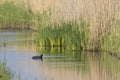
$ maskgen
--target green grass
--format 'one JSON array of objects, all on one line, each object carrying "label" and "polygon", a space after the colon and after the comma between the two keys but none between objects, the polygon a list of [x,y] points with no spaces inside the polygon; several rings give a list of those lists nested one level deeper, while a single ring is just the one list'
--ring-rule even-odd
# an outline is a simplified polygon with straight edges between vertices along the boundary
[{"label": "green grass", "polygon": [[21,6],[16,5],[12,2],[6,2],[8,1],[5,2],[0,4],[0,28],[16,28],[20,29],[18,28],[22,29],[27,28],[25,29],[33,27],[34,23],[33,21],[34,17],[34,13],[29,9],[27,9],[23,6],[25,5]]},{"label": "green grass", "polygon": [[[89,31],[89,24],[85,22],[85,21],[81,19],[80,22],[73,21],[69,21],[58,23],[52,23],[50,17],[46,14],[43,15],[44,18],[41,18],[40,22],[39,26],[40,25],[39,29],[37,33],[37,39],[36,37],[37,44],[43,46],[58,47],[63,47],[68,50],[85,50],[87,47],[88,38],[89,36],[88,37]],[[44,15],[46,15],[49,17],[44,17]]]},{"label": "green grass", "polygon": [[0,73],[1,77],[0,80],[14,80],[14,75],[13,74],[7,66],[6,68],[6,63],[4,62],[2,63],[0,63]]},{"label": "green grass", "polygon": [[[47,12],[42,13],[44,14],[39,14],[38,20],[39,24],[39,27],[36,35],[36,39],[37,45],[43,46],[56,47],[64,47],[66,51],[67,50],[74,50],[72,51],[79,50],[90,50],[94,51],[98,50],[102,51],[106,51],[114,53],[118,53],[120,52],[119,47],[120,49],[119,41],[120,37],[119,34],[120,30],[120,26],[118,21],[114,21],[114,27],[110,24],[106,24],[107,27],[103,31],[102,28],[99,28],[97,32],[93,34],[91,33],[90,28],[90,23],[86,23],[88,22],[82,19],[82,18],[78,21],[70,20],[72,21],[65,21],[57,23],[54,22],[53,24],[52,19],[48,13],[47,15]],[[95,38],[94,35],[97,35]]]},{"label": "green grass", "polygon": [[113,28],[112,26],[110,30],[109,29],[109,34],[107,34],[101,37],[100,44],[101,42],[101,49],[105,51],[111,52],[112,53],[119,54],[120,50],[120,40],[119,42],[120,38],[120,34],[119,36],[120,32],[120,24],[119,26],[120,23],[118,22],[116,22]]}]

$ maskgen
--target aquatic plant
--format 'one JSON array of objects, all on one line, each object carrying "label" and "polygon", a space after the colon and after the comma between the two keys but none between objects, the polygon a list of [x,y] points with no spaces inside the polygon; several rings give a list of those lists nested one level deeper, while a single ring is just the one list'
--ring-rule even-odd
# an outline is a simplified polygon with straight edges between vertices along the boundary
[{"label": "aquatic plant", "polygon": [[1,75],[0,79],[3,80],[14,80],[14,76],[10,69],[7,67],[6,68],[6,63],[4,62],[2,63],[0,63],[0,75]]},{"label": "aquatic plant", "polygon": [[[4,28],[6,27],[15,28],[28,29],[32,29],[37,30],[36,37],[36,41],[37,45],[41,45],[55,47],[63,47],[68,50],[100,50],[107,51],[111,50],[113,53],[116,49],[118,54],[119,50],[119,34],[118,36],[120,23],[119,9],[120,5],[119,4],[119,0],[115,1],[109,0],[102,0],[92,1],[86,0],[88,1],[79,0],[81,1],[75,0],[70,1],[68,0],[58,0],[54,2],[54,0],[46,1],[39,1],[39,6],[40,4],[42,5],[38,7],[38,2],[34,1],[27,0],[26,2],[23,0],[19,0],[17,3],[15,0],[5,1],[1,0],[0,7],[0,26]],[[48,2],[52,2],[50,3],[48,5]],[[72,6],[71,8],[71,4],[72,2]]]},{"label": "aquatic plant", "polygon": [[[68,50],[82,50],[87,48],[87,44],[89,35],[88,36],[89,32],[89,24],[88,24],[83,20],[81,18],[80,22],[77,23],[76,21],[68,21],[60,23],[53,23],[49,20],[51,19],[46,19],[46,21],[44,17],[43,19],[44,19],[43,21],[41,20],[40,26],[38,31],[36,41],[37,39],[37,44],[41,45],[42,46],[60,47],[63,47],[67,49]],[[44,23],[45,21],[46,23],[46,24]],[[51,17],[46,17],[49,18]]]}]

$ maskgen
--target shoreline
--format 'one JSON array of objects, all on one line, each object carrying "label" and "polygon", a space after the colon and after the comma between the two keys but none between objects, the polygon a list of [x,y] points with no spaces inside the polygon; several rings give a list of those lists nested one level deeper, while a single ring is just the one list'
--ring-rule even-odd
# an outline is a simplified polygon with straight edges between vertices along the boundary
[{"label": "shoreline", "polygon": [[37,29],[33,29],[29,27],[20,28],[14,27],[1,27],[0,30],[4,30],[15,31],[28,31],[37,32]]}]

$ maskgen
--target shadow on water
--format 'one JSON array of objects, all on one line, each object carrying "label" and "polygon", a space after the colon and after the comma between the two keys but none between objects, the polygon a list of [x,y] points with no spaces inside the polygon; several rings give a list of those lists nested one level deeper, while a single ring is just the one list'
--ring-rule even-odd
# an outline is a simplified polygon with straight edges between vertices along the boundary
[{"label": "shadow on water", "polygon": [[[120,78],[120,61],[116,58],[112,56],[107,53],[101,52],[84,52],[86,51],[78,52],[65,51],[64,49],[60,48],[53,48],[37,46],[33,43],[33,37],[34,39],[33,33],[29,32],[15,32],[3,31],[1,32],[0,33],[0,60],[1,62],[5,60],[6,61],[6,65],[5,66],[9,68],[12,73],[13,71],[14,75],[14,80],[20,80],[18,79],[25,80],[119,80]],[[40,55],[43,54],[43,61],[39,60],[33,60],[32,57],[35,56]],[[2,79],[4,77],[1,71],[2,69],[1,67],[0,70],[0,79]]]}]

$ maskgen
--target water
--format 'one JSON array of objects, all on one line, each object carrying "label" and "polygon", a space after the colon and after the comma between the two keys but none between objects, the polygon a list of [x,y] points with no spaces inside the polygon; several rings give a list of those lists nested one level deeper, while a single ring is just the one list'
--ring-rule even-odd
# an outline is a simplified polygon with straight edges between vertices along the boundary
[{"label": "water", "polygon": [[[15,80],[18,80],[18,76],[19,78],[20,76],[21,80],[119,80],[120,78],[120,60],[117,58],[107,53],[99,52],[94,52],[96,53],[90,52],[74,52],[74,53],[70,51],[60,51],[63,49],[55,48],[51,48],[44,47],[38,48],[38,46],[35,46],[34,41],[33,43],[34,37],[34,33],[30,32],[24,32],[6,31],[0,31],[0,61],[6,60],[6,65],[11,71],[11,72],[15,74],[14,77]],[[39,60],[32,60],[32,56],[36,55],[40,55],[38,54],[44,54],[43,61]]]}]

